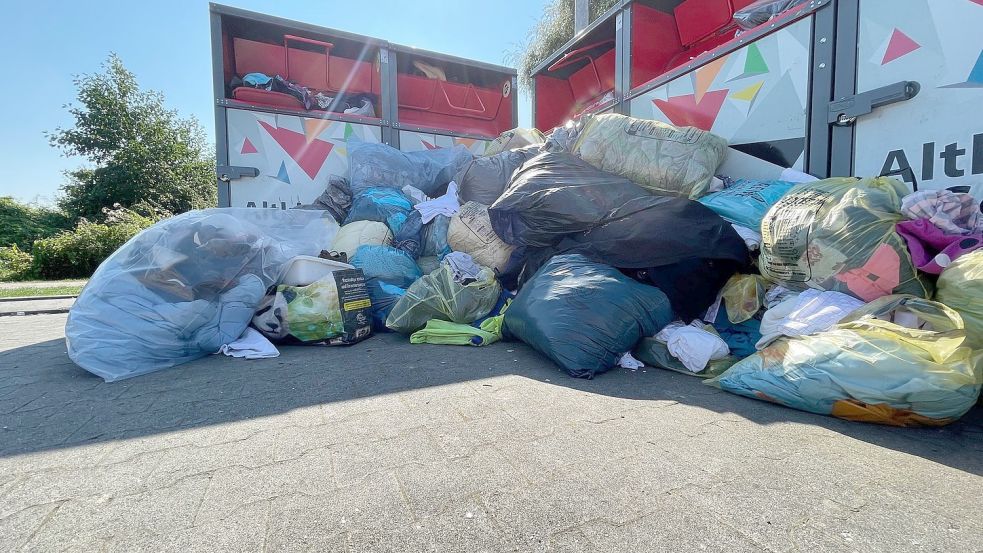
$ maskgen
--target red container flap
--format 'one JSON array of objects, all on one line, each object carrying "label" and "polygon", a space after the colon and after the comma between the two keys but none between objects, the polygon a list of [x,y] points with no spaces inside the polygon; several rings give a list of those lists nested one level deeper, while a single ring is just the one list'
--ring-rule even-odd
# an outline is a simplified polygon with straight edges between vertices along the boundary
[{"label": "red container flap", "polygon": [[265,43],[238,38],[233,38],[233,45],[235,64],[235,73],[241,76],[255,72],[262,73],[272,77],[276,75],[286,76],[286,61],[284,47],[281,45]]},{"label": "red container flap", "polygon": [[288,47],[287,51],[289,80],[303,86],[317,90],[329,90],[329,56],[323,52],[315,52]]},{"label": "red container flap", "polygon": [[686,0],[674,9],[674,13],[681,42],[686,47],[712,35],[730,24],[733,17],[733,10],[729,0]]},{"label": "red container flap", "polygon": [[233,92],[233,99],[245,102],[292,109],[304,109],[303,104],[296,98],[287,94],[248,87],[238,87]]},{"label": "red container flap", "polygon": [[373,79],[375,72],[372,63],[364,61],[360,61],[332,56],[330,60],[330,68],[328,89],[335,92],[343,90],[354,92],[373,92]]},{"label": "red container flap", "polygon": [[758,0],[732,0],[732,5],[734,13],[735,12],[744,8],[752,4]]}]

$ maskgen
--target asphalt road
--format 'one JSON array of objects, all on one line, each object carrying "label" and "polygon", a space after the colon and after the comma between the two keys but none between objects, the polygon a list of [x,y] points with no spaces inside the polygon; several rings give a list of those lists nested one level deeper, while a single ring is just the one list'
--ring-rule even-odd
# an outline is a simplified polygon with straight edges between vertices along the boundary
[{"label": "asphalt road", "polygon": [[351,348],[285,348],[278,359],[247,361],[215,356],[147,376],[109,385],[73,365],[64,352],[64,314],[0,318],[0,551],[299,551],[980,551],[983,546],[983,410],[977,408],[961,421],[943,429],[900,429],[840,421],[723,393],[690,376],[654,369],[612,372],[591,381],[572,380],[523,344],[501,343],[485,348],[414,346],[398,335],[376,336]]}]

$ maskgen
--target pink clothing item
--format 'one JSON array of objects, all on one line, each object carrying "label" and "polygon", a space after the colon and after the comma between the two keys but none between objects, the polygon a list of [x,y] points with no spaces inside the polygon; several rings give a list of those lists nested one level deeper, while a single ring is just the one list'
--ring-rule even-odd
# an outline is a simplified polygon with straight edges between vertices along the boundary
[{"label": "pink clothing item", "polygon": [[900,266],[901,260],[899,254],[889,244],[881,244],[874,253],[862,267],[856,268],[837,275],[835,278],[846,285],[849,291],[855,296],[867,302],[892,293],[895,288],[900,284]]},{"label": "pink clothing item", "polygon": [[941,229],[934,225],[930,219],[920,219],[912,221],[904,221],[897,224],[897,232],[906,240],[913,262],[918,269],[929,274],[940,274],[952,261],[965,254],[980,248],[983,244],[983,233],[961,234],[947,234]]}]

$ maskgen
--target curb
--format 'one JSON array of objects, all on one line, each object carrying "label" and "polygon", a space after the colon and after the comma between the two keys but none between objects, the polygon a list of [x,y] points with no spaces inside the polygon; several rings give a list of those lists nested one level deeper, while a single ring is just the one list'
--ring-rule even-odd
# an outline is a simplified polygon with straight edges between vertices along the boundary
[{"label": "curb", "polygon": [[76,295],[57,295],[53,296],[30,296],[8,297],[0,298],[0,303],[4,302],[23,301],[37,301],[52,300],[73,299],[79,297]]}]

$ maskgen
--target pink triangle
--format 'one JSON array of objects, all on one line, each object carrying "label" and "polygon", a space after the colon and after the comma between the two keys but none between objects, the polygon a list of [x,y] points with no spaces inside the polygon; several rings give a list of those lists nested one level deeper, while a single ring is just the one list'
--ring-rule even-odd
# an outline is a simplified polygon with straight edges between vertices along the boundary
[{"label": "pink triangle", "polygon": [[698,104],[694,94],[672,97],[667,100],[655,99],[654,103],[664,113],[671,123],[677,126],[691,126],[707,131],[711,129],[730,90],[707,91]]},{"label": "pink triangle", "polygon": [[920,48],[922,46],[916,42],[898,29],[895,28],[889,42],[888,47],[880,65],[884,65],[908,54]]},{"label": "pink triangle", "polygon": [[982,6],[983,6],[983,0],[970,0],[970,1],[978,4]]},{"label": "pink triangle", "polygon": [[260,120],[260,124],[283,149],[304,171],[311,179],[315,178],[333,148],[333,144],[319,139],[315,139],[308,143],[305,135],[285,128],[274,127]]},{"label": "pink triangle", "polygon": [[240,154],[247,154],[258,153],[258,151],[252,143],[247,137],[244,141],[241,149]]}]

